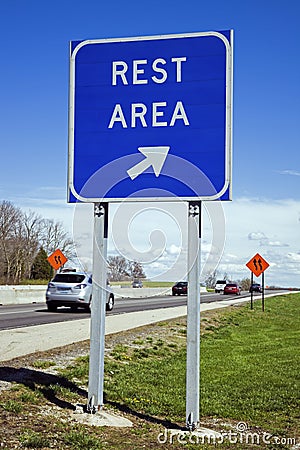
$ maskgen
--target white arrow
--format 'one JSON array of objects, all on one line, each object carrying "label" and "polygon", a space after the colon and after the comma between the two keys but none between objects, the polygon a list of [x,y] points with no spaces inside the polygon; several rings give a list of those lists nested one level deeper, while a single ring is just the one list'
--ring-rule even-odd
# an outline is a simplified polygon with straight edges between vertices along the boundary
[{"label": "white arrow", "polygon": [[154,146],[152,147],[139,147],[138,149],[146,158],[128,170],[127,171],[129,177],[133,180],[141,174],[152,165],[154,172],[157,178],[159,176],[168,153],[170,147],[166,146]]}]

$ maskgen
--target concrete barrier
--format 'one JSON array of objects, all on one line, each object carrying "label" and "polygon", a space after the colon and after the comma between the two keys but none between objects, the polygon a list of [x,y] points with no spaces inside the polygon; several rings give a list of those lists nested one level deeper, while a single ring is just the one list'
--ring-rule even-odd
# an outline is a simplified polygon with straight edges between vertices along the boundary
[{"label": "concrete barrier", "polygon": [[164,295],[172,295],[172,293],[171,288],[133,288],[127,287],[129,288],[123,287],[119,288],[119,287],[112,286],[112,291],[114,294],[116,298],[143,298]]},{"label": "concrete barrier", "polygon": [[[45,296],[47,285],[5,285],[0,287],[0,305],[18,304],[35,303],[41,303],[45,302]],[[156,288],[129,288],[112,286],[112,291],[116,298],[143,298],[167,295],[172,295],[172,289],[164,287]],[[200,292],[206,292],[206,288],[201,287]]]},{"label": "concrete barrier", "polygon": [[[112,290],[116,298],[143,298],[156,296],[167,295],[172,295],[172,287],[148,288],[132,288],[120,287],[112,286]],[[200,287],[200,292],[207,292],[206,287]]]},{"label": "concrete barrier", "polygon": [[18,304],[31,303],[45,302],[45,294],[47,286],[45,285],[5,285],[0,287],[0,305]]},{"label": "concrete barrier", "polygon": [[[34,286],[30,285],[26,286],[12,285],[7,285],[3,286],[0,286],[0,305],[19,304],[38,303],[45,302],[45,295],[47,287],[46,285],[40,285]],[[116,298],[141,298],[165,295],[171,295],[171,288],[129,288],[112,287],[112,291]]]}]

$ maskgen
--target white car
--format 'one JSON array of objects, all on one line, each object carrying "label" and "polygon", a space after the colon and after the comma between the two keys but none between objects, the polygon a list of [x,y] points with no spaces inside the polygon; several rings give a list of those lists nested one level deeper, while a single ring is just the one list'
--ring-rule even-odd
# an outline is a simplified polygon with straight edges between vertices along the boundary
[{"label": "white car", "polygon": [[[61,272],[56,274],[54,278],[48,283],[46,294],[46,303],[49,311],[56,311],[57,307],[64,306],[71,307],[71,309],[75,310],[79,307],[90,311],[90,304],[92,300],[92,275],[84,272]],[[108,290],[107,292],[106,311],[112,311],[114,304],[114,294]]]},{"label": "white car", "polygon": [[225,280],[217,280],[215,287],[215,293],[223,293],[224,291],[225,285],[226,287],[227,281]]}]

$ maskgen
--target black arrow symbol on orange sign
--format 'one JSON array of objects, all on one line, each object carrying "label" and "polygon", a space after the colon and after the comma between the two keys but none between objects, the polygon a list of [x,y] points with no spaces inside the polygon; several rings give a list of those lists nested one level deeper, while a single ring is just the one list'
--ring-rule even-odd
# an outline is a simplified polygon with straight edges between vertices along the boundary
[{"label": "black arrow symbol on orange sign", "polygon": [[253,262],[254,265],[256,270],[258,269],[257,265],[257,261],[254,257]]},{"label": "black arrow symbol on orange sign", "polygon": [[260,267],[260,270],[263,270],[261,258],[260,260],[259,258],[258,263]]},{"label": "black arrow symbol on orange sign", "polygon": [[62,264],[61,260],[60,255],[57,256],[56,254],[54,257],[56,264]]}]

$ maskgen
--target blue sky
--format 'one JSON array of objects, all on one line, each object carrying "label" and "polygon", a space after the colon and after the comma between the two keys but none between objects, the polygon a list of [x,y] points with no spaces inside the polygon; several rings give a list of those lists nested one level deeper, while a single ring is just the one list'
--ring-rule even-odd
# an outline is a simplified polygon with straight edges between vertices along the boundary
[{"label": "blue sky", "polygon": [[[226,219],[226,243],[219,271],[237,277],[248,276],[244,265],[258,250],[271,264],[268,273],[270,284],[300,285],[300,200],[299,195],[300,173],[300,43],[298,34],[300,15],[300,4],[298,0],[253,0],[249,2],[238,0],[214,0],[206,2],[200,0],[139,2],[116,0],[112,2],[89,0],[84,2],[60,0],[45,2],[34,0],[0,0],[1,65],[0,80],[0,137],[1,167],[0,199],[9,200],[22,207],[36,210],[47,217],[63,220],[69,228],[73,215],[72,206],[66,204],[68,113],[69,42],[74,40],[234,29],[233,196],[233,201],[223,206]],[[170,236],[166,249],[170,254],[180,247],[178,239]],[[204,236],[204,254],[207,240]]]}]

